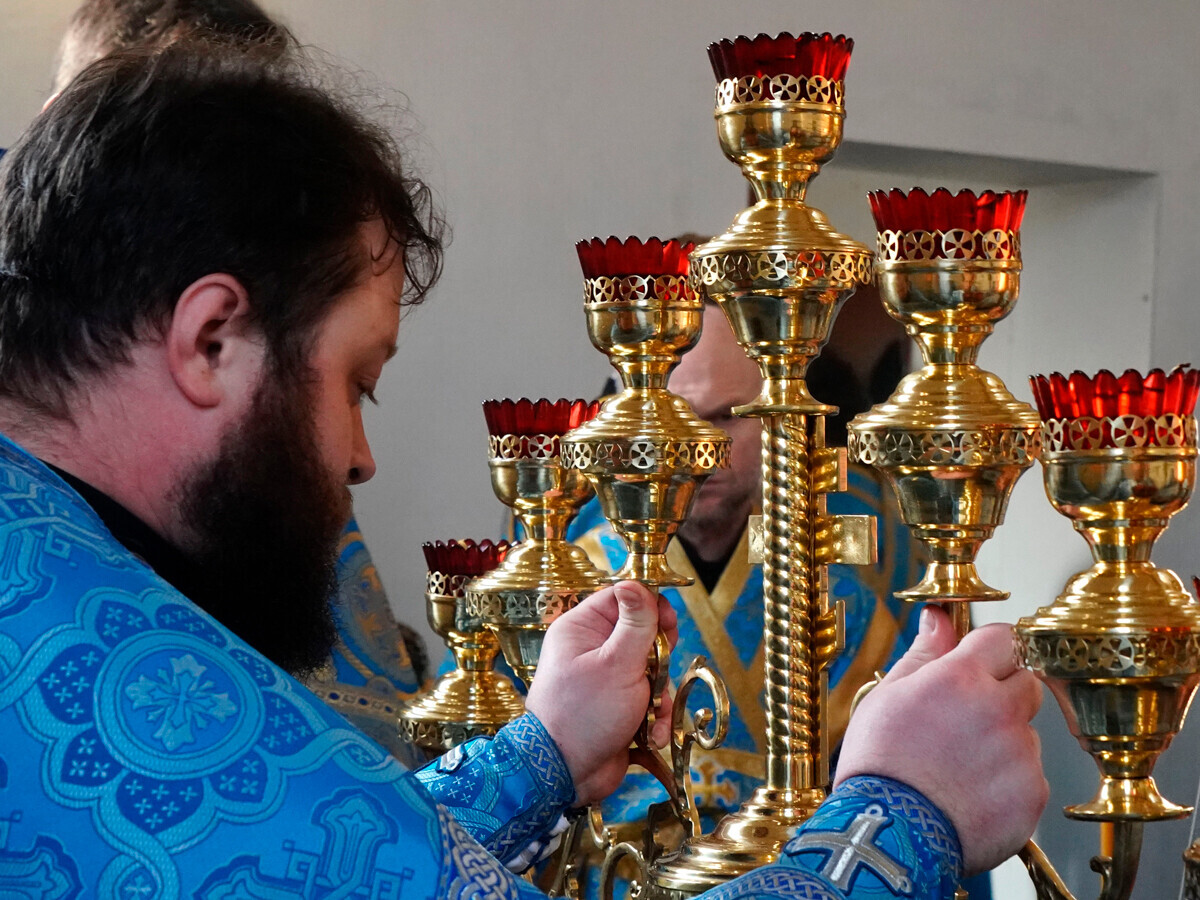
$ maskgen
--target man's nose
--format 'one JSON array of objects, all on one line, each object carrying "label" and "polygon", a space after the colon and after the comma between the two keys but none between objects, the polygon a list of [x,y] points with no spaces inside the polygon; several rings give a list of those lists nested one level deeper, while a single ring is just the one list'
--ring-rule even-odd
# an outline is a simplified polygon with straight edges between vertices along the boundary
[{"label": "man's nose", "polygon": [[348,475],[348,483],[352,485],[364,483],[372,478],[376,472],[376,465],[363,429],[360,423],[357,429],[356,437],[351,459],[351,465]]}]

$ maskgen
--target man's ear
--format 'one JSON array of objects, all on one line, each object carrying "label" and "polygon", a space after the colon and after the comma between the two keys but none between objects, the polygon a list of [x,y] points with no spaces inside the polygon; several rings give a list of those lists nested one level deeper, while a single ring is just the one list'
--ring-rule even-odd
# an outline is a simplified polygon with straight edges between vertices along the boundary
[{"label": "man's ear", "polygon": [[217,406],[224,400],[242,396],[257,384],[262,358],[261,340],[249,325],[250,310],[247,291],[237,279],[227,274],[216,273],[204,276],[187,287],[178,299],[165,336],[168,367],[174,382],[191,403],[204,408]]}]

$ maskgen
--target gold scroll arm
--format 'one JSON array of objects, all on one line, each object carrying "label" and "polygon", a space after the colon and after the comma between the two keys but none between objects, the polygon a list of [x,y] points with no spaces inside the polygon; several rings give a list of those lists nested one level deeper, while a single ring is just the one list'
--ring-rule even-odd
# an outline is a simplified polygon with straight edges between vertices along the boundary
[{"label": "gold scroll arm", "polygon": [[[728,692],[724,683],[704,656],[695,658],[684,674],[678,686],[673,708],[671,745],[673,774],[677,792],[677,810],[687,838],[700,834],[700,823],[690,775],[690,761],[693,745],[698,744],[703,750],[714,750],[722,744],[727,736],[731,713]],[[706,685],[713,695],[713,709],[703,708],[697,710],[688,725],[687,701],[694,686],[699,681]]]},{"label": "gold scroll arm", "polygon": [[[679,682],[672,708],[671,746],[673,789],[668,789],[670,810],[683,827],[685,840],[700,833],[700,823],[690,776],[690,760],[693,744],[710,751],[718,748],[727,736],[731,713],[728,692],[722,680],[703,656],[694,659]],[[600,873],[600,895],[603,900],[612,900],[617,866],[623,857],[629,857],[635,862],[644,878],[648,878],[648,866],[662,849],[651,846],[656,828],[649,821],[644,837],[645,847],[639,848],[628,842],[613,843],[605,847],[605,858]],[[694,686],[698,681],[704,683],[713,695],[713,709],[702,708],[697,711],[688,723],[687,701]],[[592,826],[598,835],[605,836],[608,829],[598,826],[598,815],[593,818]],[[650,809],[653,820],[655,808],[664,806],[658,803]],[[603,836],[598,843],[604,846]]]},{"label": "gold scroll arm", "polygon": [[[1091,859],[1091,868],[1101,876],[1100,900],[1127,900],[1131,895],[1139,864],[1144,824],[1140,822],[1119,821],[1115,823],[1114,845],[1115,857],[1096,856]],[[1034,841],[1030,840],[1017,854],[1025,865],[1033,883],[1038,900],[1076,900],[1041,849]]]},{"label": "gold scroll arm", "polygon": [[653,746],[650,732],[661,708],[662,698],[669,682],[669,664],[670,646],[666,635],[660,631],[656,636],[647,664],[647,677],[650,683],[651,696],[647,714],[634,738],[634,746],[630,751],[630,762],[644,768],[662,784],[673,804],[677,804],[678,780],[673,779],[662,758]]}]

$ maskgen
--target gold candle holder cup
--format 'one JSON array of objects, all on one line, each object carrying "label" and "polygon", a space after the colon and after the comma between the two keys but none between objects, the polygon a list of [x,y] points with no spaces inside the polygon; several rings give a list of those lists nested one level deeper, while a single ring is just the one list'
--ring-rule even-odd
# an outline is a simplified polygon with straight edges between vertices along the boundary
[{"label": "gold candle holder cup", "polygon": [[[1120,396],[1077,399],[1072,411],[1055,404],[1048,379],[1034,379],[1044,422],[1043,477],[1048,498],[1088,542],[1095,564],[1071,578],[1055,603],[1018,622],[1017,635],[1025,665],[1047,684],[1062,709],[1070,731],[1097,763],[1102,781],[1094,799],[1065,808],[1071,818],[1116,822],[1143,822],[1179,818],[1192,811],[1161,796],[1151,774],[1158,758],[1178,733],[1200,679],[1200,608],[1174,573],[1150,561],[1152,546],[1173,515],[1186,506],[1196,479],[1196,424],[1184,394],[1200,385],[1200,374],[1178,369],[1170,377],[1180,384],[1176,408],[1121,413],[1118,406],[1129,406]],[[1078,373],[1071,378],[1079,393],[1100,379],[1083,379]],[[1075,415],[1081,402],[1096,408],[1111,402],[1111,410],[1087,408],[1088,416]]]},{"label": "gold candle holder cup", "polygon": [[1015,399],[1000,379],[976,365],[979,347],[1018,299],[1020,267],[1019,229],[1026,193],[962,192],[953,196],[943,188],[929,195],[916,188],[911,193],[875,191],[870,197],[879,229],[875,279],[885,307],[917,343],[924,360],[923,368],[904,377],[889,399],[851,421],[848,453],[853,460],[875,467],[888,479],[898,500],[901,516],[931,556],[921,583],[896,595],[904,600],[936,602],[1002,600],[1009,594],[986,585],[974,565],[978,550],[1003,521],[1013,486],[1039,454],[1040,420],[1031,406]]},{"label": "gold candle holder cup", "polygon": [[666,389],[669,375],[683,353],[692,348],[701,335],[703,303],[687,281],[687,256],[692,244],[610,237],[606,242],[598,238],[577,245],[585,276],[585,313],[591,343],[608,356],[622,378],[623,390],[605,401],[598,416],[563,438],[564,464],[583,473],[593,485],[607,518],[629,547],[628,557],[613,580],[635,580],[653,587],[690,584],[690,580],[671,569],[665,557],[669,541],[687,515],[698,486],[713,470],[729,466],[730,440],[725,433],[700,419],[685,400]]},{"label": "gold candle holder cup", "polygon": [[581,400],[533,400],[490,400],[483,404],[489,427],[489,469],[496,498],[512,509],[526,536],[513,547],[499,568],[471,582],[465,590],[467,610],[496,634],[506,661],[527,686],[534,677],[545,633],[552,621],[603,585],[608,577],[591,563],[585,552],[565,539],[566,527],[593,491],[584,476],[560,464],[560,436],[595,415],[599,405]]},{"label": "gold candle holder cup", "polygon": [[493,669],[499,650],[497,640],[478,619],[465,614],[464,587],[472,578],[496,566],[504,557],[509,543],[485,541],[428,542],[423,547],[429,567],[426,593],[427,617],[432,630],[447,643],[455,662],[454,669],[437,680],[430,692],[407,706],[400,715],[400,730],[410,742],[424,750],[440,754],[475,736],[492,734],[524,712],[524,701],[508,679]]}]

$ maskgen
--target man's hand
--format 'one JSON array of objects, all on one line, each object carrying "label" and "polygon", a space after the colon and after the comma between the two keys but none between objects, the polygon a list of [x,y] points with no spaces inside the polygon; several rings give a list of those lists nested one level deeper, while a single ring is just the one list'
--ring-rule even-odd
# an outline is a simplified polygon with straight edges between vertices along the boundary
[{"label": "man's hand", "polygon": [[[644,669],[658,629],[665,631],[673,647],[676,639],[676,615],[666,600],[634,582],[622,582],[592,595],[553,623],[546,633],[536,675],[527,698],[526,708],[537,716],[556,742],[573,777],[579,804],[586,804],[607,796],[621,783],[629,764],[628,748],[650,702],[650,687]],[[651,736],[657,746],[663,746],[669,738],[671,701],[666,697]]]},{"label": "man's hand", "polygon": [[1042,774],[1039,737],[1029,724],[1041,704],[1042,691],[1036,677],[1016,665],[1011,627],[991,624],[969,633],[957,647],[950,620],[942,610],[928,606],[922,613],[920,632],[909,651],[864,699],[849,723],[837,769],[837,783],[855,775],[889,776],[920,791],[944,812],[958,831],[968,875],[988,869],[1012,855],[1029,838],[1048,799],[1048,784]]}]

